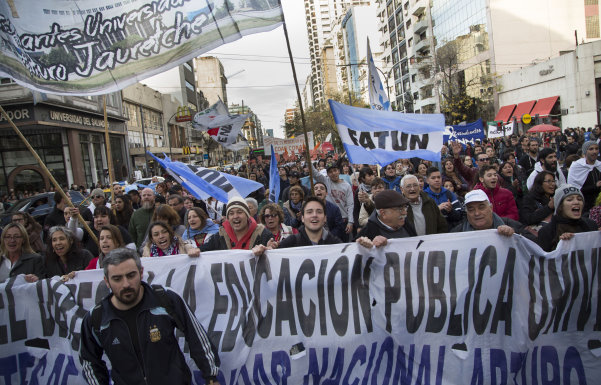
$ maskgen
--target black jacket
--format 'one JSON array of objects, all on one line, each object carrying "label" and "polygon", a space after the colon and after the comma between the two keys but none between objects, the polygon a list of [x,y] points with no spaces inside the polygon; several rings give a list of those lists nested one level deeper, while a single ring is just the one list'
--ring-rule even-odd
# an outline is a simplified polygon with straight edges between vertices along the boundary
[{"label": "black jacket", "polygon": [[15,264],[10,271],[9,277],[13,277],[22,274],[32,274],[36,275],[40,279],[44,279],[46,276],[46,271],[43,259],[40,255],[36,254],[25,253],[21,255]]},{"label": "black jacket", "polygon": [[[557,215],[553,215],[550,222],[541,228],[538,233],[538,243],[542,249],[548,252],[555,250],[558,243],[555,239],[557,232],[558,221],[557,220]],[[597,224],[592,220],[582,217],[578,222],[581,231],[577,232],[585,232],[598,230]]]},{"label": "black jacket", "polygon": [[54,258],[46,256],[45,261],[46,277],[50,278],[54,276],[61,276],[69,273],[73,271],[78,271],[85,270],[86,268],[94,257],[90,252],[85,249],[80,250],[72,253],[68,258],[66,267],[64,266],[57,256],[53,254]]},{"label": "black jacket", "polygon": [[[105,352],[112,365],[111,376],[115,385],[125,384],[129,385],[144,384],[191,384],[191,372],[179,347],[174,331],[178,323],[160,304],[159,300],[151,287],[143,281],[144,295],[137,316],[138,340],[143,363],[141,367],[133,347],[128,327],[123,319],[119,318],[109,303],[112,293],[105,297],[98,306],[102,306],[102,316],[98,336],[92,322],[90,311],[82,320],[80,361],[82,365],[84,376],[89,384],[109,384],[109,374],[106,364],[101,358]],[[164,290],[172,304],[173,314],[178,318],[190,350],[190,354],[201,371],[205,380],[216,379],[220,362],[216,350],[209,340],[205,331],[181,297],[173,291]]]},{"label": "black jacket", "polygon": [[[306,246],[312,246],[313,244],[307,235],[304,226],[300,228],[298,233],[287,237],[283,240],[279,244],[278,248],[284,248]],[[337,237],[330,232],[324,229],[323,231],[322,238],[318,243],[318,245],[336,244],[343,242]]]},{"label": "black jacket", "polygon": [[528,225],[538,225],[546,218],[553,214],[554,210],[549,207],[548,204],[550,199],[545,195],[534,195],[531,191],[523,197],[521,207],[519,210],[520,219],[521,223]]},{"label": "black jacket", "polygon": [[393,230],[381,223],[377,216],[377,210],[374,210],[368,219],[367,225],[357,234],[357,238],[364,236],[372,240],[378,235],[383,236],[388,239],[409,237],[416,236],[416,232],[411,223],[406,220],[404,225],[399,229]]}]

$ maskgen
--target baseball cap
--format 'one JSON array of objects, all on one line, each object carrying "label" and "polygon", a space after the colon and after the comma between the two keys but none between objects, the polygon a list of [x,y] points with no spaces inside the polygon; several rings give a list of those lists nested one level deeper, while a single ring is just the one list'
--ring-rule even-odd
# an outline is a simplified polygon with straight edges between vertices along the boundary
[{"label": "baseball cap", "polygon": [[481,202],[485,201],[489,203],[490,203],[488,197],[484,191],[479,189],[478,189],[468,192],[465,196],[465,205],[466,205],[473,202]]}]

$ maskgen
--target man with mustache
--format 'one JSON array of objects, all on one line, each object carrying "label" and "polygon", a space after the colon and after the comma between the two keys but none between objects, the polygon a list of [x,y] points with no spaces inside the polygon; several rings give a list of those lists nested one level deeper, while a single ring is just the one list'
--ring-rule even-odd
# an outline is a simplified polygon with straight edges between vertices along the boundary
[{"label": "man with mustache", "polygon": [[151,286],[142,281],[143,269],[138,254],[132,250],[121,248],[110,252],[103,260],[104,280],[112,293],[83,318],[81,330],[81,343],[80,360],[84,377],[89,384],[109,384],[109,372],[102,358],[105,353],[112,364],[111,377],[114,384],[192,384],[191,373],[174,334],[174,327],[178,328],[185,336],[191,357],[201,371],[206,384],[216,384],[220,361],[216,350],[209,340],[205,330],[195,317],[189,307],[177,293],[156,285]]},{"label": "man with mustache", "polygon": [[538,174],[542,171],[548,171],[554,174],[557,187],[566,183],[566,179],[564,175],[558,168],[557,155],[556,151],[550,148],[544,148],[539,152],[538,157],[538,162],[534,167],[527,180],[527,187],[529,190],[533,187],[534,180]]}]

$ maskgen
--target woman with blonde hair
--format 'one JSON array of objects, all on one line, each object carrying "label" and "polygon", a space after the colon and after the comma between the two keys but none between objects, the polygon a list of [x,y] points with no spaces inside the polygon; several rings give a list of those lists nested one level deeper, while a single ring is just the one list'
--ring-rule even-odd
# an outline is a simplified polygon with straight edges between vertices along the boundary
[{"label": "woman with blonde hair", "polygon": [[4,229],[0,237],[0,283],[11,277],[21,274],[25,274],[25,279],[29,282],[35,282],[39,279],[45,278],[46,274],[43,260],[41,256],[35,253],[30,244],[27,231],[24,226],[19,223],[9,223]]}]

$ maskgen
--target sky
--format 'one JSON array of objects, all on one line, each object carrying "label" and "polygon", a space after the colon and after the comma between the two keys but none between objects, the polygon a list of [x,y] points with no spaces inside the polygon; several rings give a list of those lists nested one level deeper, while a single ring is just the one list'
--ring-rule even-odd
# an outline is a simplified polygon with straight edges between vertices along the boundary
[{"label": "sky", "polygon": [[[228,102],[248,105],[261,121],[263,129],[273,129],[275,137],[284,138],[283,130],[285,109],[294,107],[297,97],[291,66],[285,39],[283,27],[281,26],[271,31],[246,36],[236,41],[219,47],[200,56],[214,56],[220,59],[224,67],[225,74],[228,78],[227,91]],[[304,2],[300,0],[282,0],[283,10],[301,94],[310,69],[310,62],[304,8]]]}]

